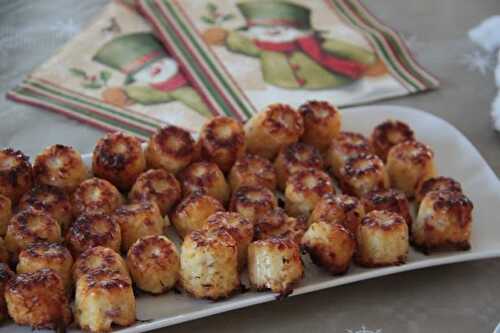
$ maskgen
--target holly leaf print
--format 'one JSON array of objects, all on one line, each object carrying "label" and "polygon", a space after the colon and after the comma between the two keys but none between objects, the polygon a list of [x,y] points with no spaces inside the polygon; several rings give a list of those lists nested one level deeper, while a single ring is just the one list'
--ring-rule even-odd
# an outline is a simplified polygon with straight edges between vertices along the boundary
[{"label": "holly leaf print", "polygon": [[232,19],[236,16],[233,14],[227,14],[223,16],[222,17],[222,21],[227,21]]},{"label": "holly leaf print", "polygon": [[70,67],[69,72],[75,76],[80,78],[87,79],[88,76],[87,75],[85,71],[77,68],[71,68]]},{"label": "holly leaf print", "polygon": [[108,82],[111,77],[112,73],[110,71],[104,70],[100,72],[99,77],[100,75],[100,79],[105,85]]},{"label": "holly leaf print", "polygon": [[100,83],[94,82],[84,82],[83,84],[82,82],[82,87],[89,89],[93,89],[96,90],[102,88],[102,85]]},{"label": "holly leaf print", "polygon": [[216,23],[214,19],[204,16],[203,17],[202,15],[201,20],[208,24],[213,25]]}]

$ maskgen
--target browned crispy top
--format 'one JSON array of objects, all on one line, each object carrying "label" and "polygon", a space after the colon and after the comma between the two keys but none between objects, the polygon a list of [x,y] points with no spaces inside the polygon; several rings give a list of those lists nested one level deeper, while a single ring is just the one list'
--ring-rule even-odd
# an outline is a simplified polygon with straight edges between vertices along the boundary
[{"label": "browned crispy top", "polygon": [[347,213],[359,207],[360,203],[358,199],[354,197],[348,195],[342,194],[336,194],[330,193],[323,196],[322,200],[332,209],[340,209],[342,212]]},{"label": "browned crispy top", "polygon": [[382,172],[384,168],[384,164],[378,156],[371,154],[363,154],[348,159],[343,167],[343,174],[346,176],[355,178],[364,176],[370,174],[374,174]]},{"label": "browned crispy top", "polygon": [[467,196],[460,192],[446,190],[440,191],[433,191],[428,193],[427,195],[432,201],[434,210],[439,211],[445,211],[450,212],[454,214],[458,217],[458,221],[462,224],[470,223],[471,219],[471,213],[473,209],[473,204]]},{"label": "browned crispy top", "polygon": [[301,218],[295,218],[287,216],[285,212],[280,206],[258,218],[255,225],[255,239],[264,239],[273,237],[284,238],[291,238],[292,240],[299,241],[301,237],[307,228],[307,221]]},{"label": "browned crispy top", "polygon": [[56,292],[60,287],[62,285],[62,281],[60,277],[56,272],[51,269],[46,268],[30,273],[25,273],[17,275],[14,279],[10,279],[7,285],[9,292],[15,293],[17,292],[22,293],[38,287],[52,289]]},{"label": "browned crispy top", "polygon": [[152,201],[141,201],[139,202],[121,206],[115,210],[113,215],[120,217],[131,217],[136,216],[139,214],[144,213],[148,214],[157,212],[158,208],[157,204]]},{"label": "browned crispy top", "polygon": [[165,258],[167,258],[176,252],[174,245],[162,236],[155,235],[142,238],[131,247],[128,255],[133,256],[137,259],[144,260],[152,260],[161,266],[165,262]]},{"label": "browned crispy top", "polygon": [[[135,199],[148,199],[151,195],[156,196],[161,196],[168,195],[174,197],[180,195],[180,185],[175,176],[162,169],[150,169],[139,176],[130,195]],[[140,189],[135,187],[140,186]]]},{"label": "browned crispy top", "polygon": [[104,210],[114,210],[115,206],[121,199],[121,195],[117,189],[111,183],[106,180],[98,178],[91,178],[81,183],[77,188],[73,194],[73,204],[76,211],[82,213],[88,210],[95,210],[99,211]]},{"label": "browned crispy top", "polygon": [[361,225],[376,229],[391,230],[396,228],[402,224],[406,224],[406,222],[402,216],[396,213],[385,210],[373,210],[364,216],[361,221]]},{"label": "browned crispy top", "polygon": [[374,206],[385,206],[383,207],[392,206],[399,206],[399,202],[407,202],[407,198],[402,192],[395,189],[389,189],[385,190],[379,190],[370,192],[365,195],[363,199],[369,203]]},{"label": "browned crispy top", "polygon": [[160,150],[166,154],[171,155],[178,157],[182,157],[191,156],[194,152],[195,142],[190,133],[185,130],[175,126],[167,126],[160,129],[152,136],[151,140],[157,145]]},{"label": "browned crispy top", "polygon": [[232,210],[236,209],[236,205],[267,206],[274,205],[276,199],[272,191],[264,187],[246,186],[242,186],[237,189],[233,194],[230,205]]},{"label": "browned crispy top", "polygon": [[[35,163],[33,169],[35,178],[44,177],[48,177],[55,172],[53,168],[57,168],[58,175],[64,175],[66,174],[75,168],[79,168],[83,162],[82,163],[81,157],[76,150],[72,147],[59,144],[55,144],[45,149],[41,154],[36,157]],[[56,159],[61,163],[58,163],[57,167],[53,164],[48,163],[51,159]]]},{"label": "browned crispy top", "polygon": [[198,247],[203,247],[217,245],[225,247],[231,247],[236,248],[236,241],[232,238],[228,232],[222,229],[218,229],[220,230],[210,231],[206,230],[196,231],[191,232],[187,237]]},{"label": "browned crispy top", "polygon": [[417,164],[423,164],[427,162],[433,158],[434,154],[430,147],[422,143],[415,141],[406,141],[401,143],[400,143],[393,147],[390,154],[392,156],[399,160],[408,161]]},{"label": "browned crispy top", "polygon": [[76,241],[82,244],[86,244],[92,247],[100,245],[106,246],[108,242],[116,238],[120,231],[119,226],[112,220],[110,216],[103,214],[82,214],[72,224],[69,229],[67,235],[68,240]]},{"label": "browned crispy top", "polygon": [[[12,186],[18,185],[18,181],[19,177],[25,177],[27,174],[32,180],[32,167],[29,161],[29,157],[24,154],[21,151],[9,148],[0,150],[0,179],[4,179]],[[9,163],[5,163],[8,159]]]},{"label": "browned crispy top", "polygon": [[[85,274],[97,268],[106,268],[109,270],[116,270],[117,266],[124,265],[121,261],[121,257],[118,253],[111,249],[107,247],[101,246],[96,246],[88,249],[78,256],[78,258],[75,264],[75,271],[77,271],[81,274]],[[93,259],[101,259],[97,261]]]},{"label": "browned crispy top", "polygon": [[20,257],[42,258],[49,258],[53,260],[57,260],[62,261],[66,260],[71,257],[69,250],[63,245],[58,243],[42,242],[38,242],[30,245],[25,249],[21,252]]},{"label": "browned crispy top", "polygon": [[323,165],[323,160],[319,151],[315,147],[299,142],[286,146],[282,151],[285,163],[288,166],[292,166],[299,165],[306,168],[314,168],[321,169]]},{"label": "browned crispy top", "polygon": [[461,184],[457,181],[453,179],[448,177],[438,176],[439,177],[434,177],[427,180],[422,183],[419,189],[419,194],[421,197],[425,196],[428,192],[432,191],[443,190],[448,190],[458,192],[462,192]]},{"label": "browned crispy top", "polygon": [[195,205],[199,203],[203,202],[210,205],[215,208],[215,210],[223,212],[224,208],[220,202],[216,199],[210,196],[206,195],[202,192],[195,191],[183,199],[176,207],[173,214],[174,215],[178,214],[192,205]]},{"label": "browned crispy top", "polygon": [[242,216],[241,214],[234,212],[223,212],[221,211],[211,215],[207,220],[207,229],[212,230],[223,229],[230,233],[234,237],[239,236],[241,232],[252,232],[253,224]]},{"label": "browned crispy top", "polygon": [[[138,138],[119,132],[117,132],[108,134],[97,142],[93,155],[93,162],[100,167],[105,169],[122,170],[126,168],[130,163],[137,159],[141,152],[141,143]],[[123,147],[120,150],[119,147]]]},{"label": "browned crispy top", "polygon": [[257,247],[271,247],[282,251],[288,249],[293,249],[298,251],[298,246],[296,242],[292,239],[291,238],[277,237],[272,237],[264,239],[255,241],[252,244]]},{"label": "browned crispy top", "polygon": [[132,286],[127,279],[121,274],[114,271],[107,270],[106,268],[99,268],[88,271],[84,276],[85,280],[89,288],[94,289],[102,289],[107,290],[120,289],[124,289],[129,288]]},{"label": "browned crispy top", "polygon": [[388,120],[375,127],[372,135],[372,139],[374,143],[378,145],[384,149],[387,149],[398,143],[405,141],[412,141],[415,139],[413,130],[404,122],[391,120]]},{"label": "browned crispy top", "polygon": [[277,133],[285,133],[288,135],[299,136],[303,134],[304,128],[303,120],[300,114],[294,110],[291,106],[284,104],[277,103],[269,105],[265,111],[265,119],[263,123],[264,127],[272,134]]},{"label": "browned crispy top", "polygon": [[197,162],[192,164],[182,171],[179,177],[184,187],[189,188],[192,190],[195,189],[203,190],[204,188],[213,184],[219,179],[224,177],[223,173],[215,163],[207,162]]},{"label": "browned crispy top", "polygon": [[16,230],[20,235],[25,236],[31,237],[39,241],[45,240],[45,238],[41,237],[40,230],[46,231],[46,229],[50,229],[58,225],[56,221],[47,213],[42,211],[31,208],[29,208],[16,214],[11,220],[9,225]]},{"label": "browned crispy top", "polygon": [[71,205],[69,197],[67,193],[61,189],[53,186],[40,184],[36,186],[22,196],[19,203],[19,207],[23,208],[32,207],[36,209],[44,211],[48,211],[52,210],[55,206],[59,205],[63,205],[68,211],[71,209]]},{"label": "browned crispy top", "polygon": [[327,193],[331,193],[335,191],[334,190],[330,176],[326,173],[320,170],[316,169],[305,169],[299,171],[292,174],[288,180],[287,184],[292,184],[294,191],[312,193],[322,196]]},{"label": "browned crispy top", "polygon": [[233,167],[237,172],[242,173],[251,173],[264,178],[273,178],[275,173],[274,167],[270,161],[256,155],[248,154],[237,160]]},{"label": "browned crispy top", "polygon": [[335,117],[338,112],[337,108],[331,104],[325,101],[319,101],[313,100],[307,102],[299,107],[299,113],[303,116],[305,120],[313,122],[316,121],[324,121],[325,118],[331,118]]},{"label": "browned crispy top", "polygon": [[232,118],[226,117],[216,117],[206,123],[201,132],[202,154],[207,153],[209,154],[219,149],[235,151],[239,150],[244,143],[245,139],[245,134],[241,123]]},{"label": "browned crispy top", "polygon": [[371,153],[371,147],[368,139],[359,133],[349,132],[340,132],[338,136],[332,141],[332,147],[339,149],[342,152],[350,156],[352,156]]}]

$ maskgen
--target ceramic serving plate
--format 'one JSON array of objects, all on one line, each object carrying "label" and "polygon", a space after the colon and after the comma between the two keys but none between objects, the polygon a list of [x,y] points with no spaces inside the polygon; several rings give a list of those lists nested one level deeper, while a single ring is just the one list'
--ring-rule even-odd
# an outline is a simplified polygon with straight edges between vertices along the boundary
[{"label": "ceramic serving plate", "polygon": [[[494,173],[471,143],[455,128],[447,122],[428,113],[405,107],[389,106],[368,106],[343,110],[343,129],[369,135],[374,126],[389,118],[407,122],[415,131],[417,139],[429,145],[434,149],[439,173],[459,180],[462,184],[464,191],[474,203],[474,212],[473,232],[471,241],[472,249],[466,252],[445,252],[426,256],[411,249],[407,264],[399,266],[369,269],[360,268],[353,265],[346,275],[334,278],[312,264],[307,256],[303,256],[306,267],[304,280],[296,287],[291,297],[319,290],[391,274],[433,266],[500,256],[500,225],[494,217],[494,211],[500,203],[500,182]],[[137,313],[138,323],[131,327],[120,329],[116,327],[116,332],[143,332],[257,304],[276,300],[276,295],[269,292],[247,292],[219,302],[197,300],[182,294],[171,292],[161,296],[137,295]],[[0,331],[11,332],[31,332],[31,328],[19,327],[9,322],[0,327]],[[90,162],[90,157],[85,155],[86,162]]]}]

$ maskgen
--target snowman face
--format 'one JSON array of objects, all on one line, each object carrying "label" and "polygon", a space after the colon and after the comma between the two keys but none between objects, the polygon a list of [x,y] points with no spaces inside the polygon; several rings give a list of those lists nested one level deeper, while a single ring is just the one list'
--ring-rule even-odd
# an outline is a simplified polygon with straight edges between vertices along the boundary
[{"label": "snowman face", "polygon": [[295,40],[301,37],[303,37],[312,33],[312,30],[301,30],[293,27],[280,25],[274,26],[252,26],[244,33],[250,38],[265,42],[290,42]]},{"label": "snowman face", "polygon": [[177,62],[172,59],[168,57],[164,57],[150,64],[144,68],[135,73],[133,77],[136,82],[147,84],[154,84],[166,81],[178,73],[178,66]]}]

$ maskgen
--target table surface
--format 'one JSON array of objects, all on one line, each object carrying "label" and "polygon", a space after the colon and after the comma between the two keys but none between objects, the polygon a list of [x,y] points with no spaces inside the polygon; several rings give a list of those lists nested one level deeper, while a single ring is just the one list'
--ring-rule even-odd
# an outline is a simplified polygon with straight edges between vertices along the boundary
[{"label": "table surface", "polygon": [[[426,269],[353,284],[206,318],[168,328],[168,332],[288,332],[354,332],[364,327],[368,330],[383,332],[492,332],[500,319],[500,282],[500,260],[495,259]],[[383,102],[384,104],[403,105],[426,110],[448,121],[462,131],[479,150],[498,176],[500,172],[500,136],[491,129],[489,112],[496,90],[491,69],[485,74],[469,70],[463,62],[465,54],[471,54],[477,49],[467,38],[467,31],[488,16],[500,13],[500,2],[496,0],[418,0],[371,0],[365,2],[374,14],[404,35],[421,63],[440,78],[442,86],[438,91]],[[58,115],[8,101],[4,98],[5,92],[20,82],[26,74],[49,57],[96,14],[106,4],[106,0],[0,0],[0,100],[0,147],[13,146],[32,156],[48,145],[58,143],[73,145],[82,152],[90,152],[102,132]]]}]

